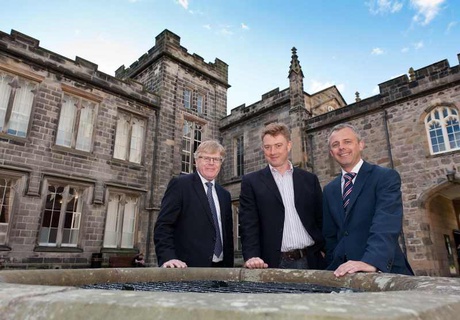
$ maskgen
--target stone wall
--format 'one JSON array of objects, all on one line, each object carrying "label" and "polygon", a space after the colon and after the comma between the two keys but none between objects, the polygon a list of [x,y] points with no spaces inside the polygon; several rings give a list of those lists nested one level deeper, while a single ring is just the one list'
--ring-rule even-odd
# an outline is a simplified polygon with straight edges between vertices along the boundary
[{"label": "stone wall", "polygon": [[[159,97],[148,91],[140,84],[133,81],[125,82],[98,71],[96,65],[78,57],[74,61],[39,47],[39,41],[12,30],[11,35],[0,33],[0,70],[9,74],[32,80],[37,84],[28,133],[25,138],[13,136],[4,133],[0,133],[0,174],[17,179],[13,208],[10,218],[8,239],[0,247],[1,264],[10,267],[75,267],[88,266],[92,252],[101,252],[107,207],[107,189],[136,193],[141,197],[136,233],[135,250],[144,250],[147,236],[149,197],[151,171],[156,134],[155,129],[156,117],[159,107]],[[85,186],[85,199],[77,247],[43,247],[38,244],[38,237],[43,217],[47,181],[61,181]],[[91,151],[87,152],[56,145],[56,137],[64,92],[96,103],[96,116]],[[141,164],[137,165],[113,158],[117,116],[119,109],[140,115],[147,121],[145,136],[145,151]]]}]

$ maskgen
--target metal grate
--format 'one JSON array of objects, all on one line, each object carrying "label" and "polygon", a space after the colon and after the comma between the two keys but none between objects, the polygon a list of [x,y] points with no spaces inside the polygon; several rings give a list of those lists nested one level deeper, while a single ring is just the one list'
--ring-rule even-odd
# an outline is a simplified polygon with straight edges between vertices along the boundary
[{"label": "metal grate", "polygon": [[147,282],[125,283],[99,284],[86,285],[80,288],[87,289],[122,290],[139,291],[172,292],[218,293],[298,293],[339,293],[362,292],[358,290],[346,288],[331,287],[305,283],[274,283],[252,282],[200,281],[179,281],[177,282]]}]

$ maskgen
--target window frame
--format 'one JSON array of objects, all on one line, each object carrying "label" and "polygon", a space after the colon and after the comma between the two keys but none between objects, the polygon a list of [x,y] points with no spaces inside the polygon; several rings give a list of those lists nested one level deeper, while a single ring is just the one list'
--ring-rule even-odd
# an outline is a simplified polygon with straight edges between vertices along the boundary
[{"label": "window frame", "polygon": [[244,135],[240,135],[234,138],[234,173],[236,177],[240,177],[244,175]]},{"label": "window frame", "polygon": [[[204,129],[204,125],[194,120],[184,119],[184,122],[182,128],[181,153],[181,173],[190,173],[194,172],[194,162],[193,155],[199,145],[203,141]],[[185,132],[186,128],[192,134],[186,134]]]},{"label": "window frame", "polygon": [[[117,120],[116,124],[115,133],[113,155],[112,154],[113,159],[123,161],[129,162],[141,165],[144,160],[144,147],[146,139],[146,135],[148,123],[148,119],[135,114],[128,111],[119,109],[117,115]],[[120,140],[119,141],[121,132],[119,132],[120,116],[126,117],[127,125],[127,134],[124,135],[126,140],[123,145]],[[133,137],[133,129],[137,127],[134,122],[143,123],[140,126],[142,132],[137,136],[143,139],[134,144]],[[139,145],[140,149],[136,158],[135,159],[132,151],[135,144]],[[125,147],[124,153],[123,157],[119,156],[117,150],[121,144]],[[140,159],[137,161],[133,160]]]},{"label": "window frame", "polygon": [[[424,123],[426,131],[430,154],[435,155],[460,150],[460,121],[459,112],[457,108],[447,105],[438,105],[427,112],[426,116],[424,118]],[[455,121],[454,125],[448,122],[450,121]],[[456,146],[452,147],[453,142]]]},{"label": "window frame", "polygon": [[[26,173],[23,174],[15,172],[0,170],[0,184],[2,180],[9,180],[9,192],[8,215],[8,221],[4,222],[0,222],[1,227],[4,231],[0,230],[0,247],[4,247],[9,245],[9,235],[12,228],[12,222],[15,214],[17,203],[23,191],[24,182],[26,178]],[[2,213],[4,204],[3,200],[6,194],[6,187],[5,189],[5,193],[2,193],[2,189],[0,189],[0,220]],[[4,239],[4,241],[1,240],[2,236]]]},{"label": "window frame", "polygon": [[[0,121],[3,122],[0,131],[0,136],[10,139],[26,139],[29,135],[37,98],[37,92],[38,94],[40,84],[44,78],[23,72],[11,69],[0,65],[0,77],[11,77],[10,81],[5,83],[10,87],[7,93],[5,90],[5,102],[4,115]],[[29,95],[29,101],[27,101],[27,111],[28,115],[26,121],[25,128],[16,128],[15,132],[23,132],[23,135],[14,134],[10,132],[12,121],[14,124],[14,114],[16,113],[20,114],[20,107],[25,105],[19,103],[20,99],[25,97],[24,95]],[[21,89],[21,84],[31,85],[32,87],[27,94],[27,89],[24,93]],[[24,132],[18,130],[23,129],[26,131]],[[15,87],[11,86],[15,83]],[[1,92],[1,86],[0,88],[0,94]]]},{"label": "window frame", "polygon": [[[43,188],[43,206],[41,210],[41,218],[38,233],[37,242],[39,247],[60,248],[77,248],[81,245],[83,230],[83,223],[85,216],[85,205],[88,200],[91,185],[82,183],[70,181],[66,181],[57,179],[47,178],[45,181]],[[47,242],[41,241],[45,235],[44,224],[47,219],[47,208],[48,198],[51,194],[50,187],[54,186],[57,191],[59,187],[63,187],[63,192],[61,193],[56,192],[56,194],[62,194],[61,203],[59,210],[58,224],[56,228],[55,242],[50,242],[51,230],[48,229]],[[76,241],[72,242],[64,242],[66,238],[65,232],[68,228],[66,228],[68,215],[68,205],[72,202],[72,198],[77,199],[77,211],[72,211],[71,219],[70,222],[70,230],[78,230],[76,233]],[[74,228],[74,222],[75,214],[79,215],[78,228]],[[72,193],[69,192],[71,188],[77,192],[76,196],[72,197]],[[50,220],[50,224],[54,213],[54,205],[51,209],[52,213]],[[72,235],[68,238],[70,239]]]},{"label": "window frame", "polygon": [[[79,94],[76,90],[67,90],[64,89],[61,99],[60,110],[58,120],[55,140],[55,144],[57,147],[75,150],[81,152],[91,153],[93,150],[95,137],[97,118],[100,100],[91,99],[85,94],[84,96]],[[65,144],[65,141],[62,143],[57,140],[61,139],[65,139],[65,137],[60,137],[60,132],[68,133],[70,132],[61,129],[61,125],[64,126],[63,123],[65,115],[63,112],[65,107],[64,106],[66,97],[77,101],[77,105],[73,105],[74,116],[72,120],[70,135],[70,145]],[[86,129],[87,130],[91,130],[88,145],[89,145],[88,149],[83,149],[78,147],[79,139],[81,131]],[[82,114],[86,107],[89,107],[92,112],[91,124],[82,124]]]},{"label": "window frame", "polygon": [[[105,212],[104,230],[102,248],[105,249],[134,249],[138,244],[138,227],[140,215],[141,194],[133,192],[126,192],[122,190],[118,190],[109,188],[106,195],[107,204]],[[130,246],[124,245],[125,235],[129,232],[125,232],[126,222],[126,206],[128,197],[135,199],[134,212],[132,222],[132,242]],[[115,222],[115,230],[107,230],[109,221],[111,197],[119,197],[119,201],[117,203],[117,212],[111,215],[115,214],[115,220],[111,219]],[[108,243],[108,239],[109,235],[108,232],[114,233],[116,244]]]}]

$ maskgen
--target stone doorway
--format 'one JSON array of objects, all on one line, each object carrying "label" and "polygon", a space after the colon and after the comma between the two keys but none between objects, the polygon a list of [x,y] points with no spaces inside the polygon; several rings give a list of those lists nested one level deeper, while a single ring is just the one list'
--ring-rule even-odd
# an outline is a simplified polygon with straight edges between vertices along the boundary
[{"label": "stone doorway", "polygon": [[459,253],[458,249],[460,244],[460,226],[459,222],[460,206],[460,184],[455,184],[451,183],[431,196],[426,203],[426,211],[428,216],[430,235],[433,247],[433,257],[439,269],[439,276],[454,277],[460,275]]}]

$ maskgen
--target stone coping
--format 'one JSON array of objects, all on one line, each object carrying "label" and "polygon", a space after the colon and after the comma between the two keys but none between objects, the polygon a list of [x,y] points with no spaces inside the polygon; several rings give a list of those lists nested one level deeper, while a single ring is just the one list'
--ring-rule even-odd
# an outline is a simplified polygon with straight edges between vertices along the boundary
[{"label": "stone coping", "polygon": [[[426,277],[413,277],[380,273],[350,275],[342,278],[337,278],[329,271],[287,270],[276,269],[256,270],[232,268],[224,269],[202,268],[174,269],[152,268],[112,268],[104,269],[13,270],[0,270],[0,319],[185,319],[189,320],[198,319],[399,319],[456,319],[460,313],[460,278]],[[156,281],[180,281],[183,280],[207,280],[273,282],[307,282],[321,285],[359,289],[368,291],[363,293],[297,294],[190,293],[123,291],[113,291],[93,289],[82,289],[75,287],[87,284],[102,283]]]}]

